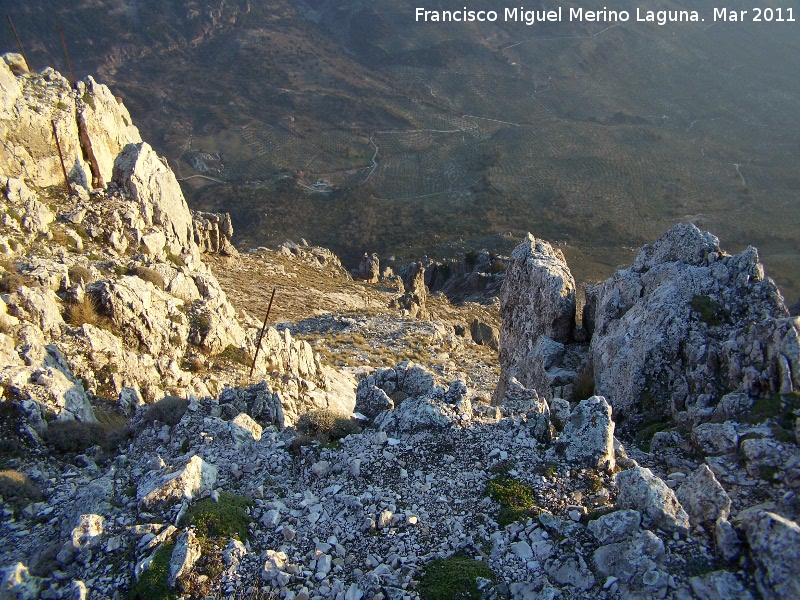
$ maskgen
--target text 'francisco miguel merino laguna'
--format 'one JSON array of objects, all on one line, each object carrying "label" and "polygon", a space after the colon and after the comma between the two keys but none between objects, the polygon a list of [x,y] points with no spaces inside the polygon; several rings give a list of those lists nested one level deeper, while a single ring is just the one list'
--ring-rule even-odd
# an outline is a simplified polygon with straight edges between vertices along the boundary
[{"label": "text 'francisco miguel merino laguna'", "polygon": [[[637,7],[634,20],[628,10],[589,10],[571,6],[567,12],[560,7],[552,9],[529,10],[522,7],[506,8],[502,11],[503,20],[507,22],[519,22],[528,25],[547,22],[575,21],[605,23],[622,23],[632,21],[657,24],[662,26],[671,23],[706,21],[697,10],[643,10]],[[755,8],[751,10],[733,10],[725,8],[713,8],[713,21],[737,22],[747,21],[754,22],[795,22],[793,8]],[[415,15],[417,22],[494,22],[500,19],[501,13],[494,10],[474,10],[464,7],[459,10],[428,10],[423,7],[417,7]]]}]

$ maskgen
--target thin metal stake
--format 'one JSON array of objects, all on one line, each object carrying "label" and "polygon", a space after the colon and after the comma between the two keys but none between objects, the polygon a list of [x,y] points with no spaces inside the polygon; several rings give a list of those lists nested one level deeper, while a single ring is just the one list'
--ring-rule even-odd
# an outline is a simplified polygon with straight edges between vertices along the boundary
[{"label": "thin metal stake", "polygon": [[257,358],[261,345],[262,339],[266,329],[268,321],[269,316],[277,288],[273,288],[273,289],[268,308],[258,339],[255,351],[252,365],[250,370],[249,377],[250,379],[252,377],[256,362]]},{"label": "thin metal stake", "polygon": [[71,61],[69,56],[67,47],[63,33],[62,27],[60,23],[58,23],[58,28],[69,69],[73,88],[77,87],[76,81],[73,70]]},{"label": "thin metal stake", "polygon": [[26,67],[30,72],[30,65],[26,56],[22,45],[10,15],[7,15],[7,19],[8,21],[21,53],[26,65]]},{"label": "thin metal stake", "polygon": [[63,173],[68,195],[71,191],[70,185],[65,165],[64,160],[56,128],[55,120],[51,120],[52,130],[60,160],[61,167]]}]

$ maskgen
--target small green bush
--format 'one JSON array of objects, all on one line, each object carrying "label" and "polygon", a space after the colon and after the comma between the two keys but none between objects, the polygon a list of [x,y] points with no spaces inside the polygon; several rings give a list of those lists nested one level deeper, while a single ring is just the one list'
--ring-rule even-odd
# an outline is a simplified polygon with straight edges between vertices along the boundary
[{"label": "small green bush", "polygon": [[475,580],[480,577],[495,582],[495,575],[485,562],[475,560],[463,554],[459,553],[447,558],[434,560],[426,566],[418,589],[421,598],[425,600],[480,600],[482,595]]},{"label": "small green bush", "polygon": [[746,417],[746,421],[752,424],[757,424],[772,419],[779,425],[785,429],[793,431],[795,416],[794,412],[800,408],[800,393],[794,392],[789,394],[776,394],[766,397],[756,399],[753,404]]},{"label": "small green bush", "polygon": [[173,263],[176,267],[181,268],[186,266],[186,264],[182,257],[171,252],[167,252],[166,256],[169,261]]},{"label": "small green bush", "polygon": [[14,470],[2,470],[0,473],[0,497],[2,497],[4,502],[10,505],[16,509],[20,509],[32,502],[36,502],[42,500],[42,493],[38,486],[29,478],[21,472]]},{"label": "small green bush", "polygon": [[252,355],[243,348],[238,348],[232,345],[228,345],[219,355],[219,356],[227,359],[247,367],[250,367],[252,363]]},{"label": "small green bush", "polygon": [[507,271],[507,266],[505,262],[501,260],[495,260],[490,266],[487,273],[494,274],[503,273]]},{"label": "small green bush", "polygon": [[533,489],[528,485],[508,476],[498,476],[488,482],[485,493],[502,506],[498,518],[498,524],[503,527],[523,517],[534,516],[538,512]]},{"label": "small green bush", "polygon": [[638,428],[635,444],[638,448],[644,452],[650,452],[650,448],[653,436],[658,432],[667,430],[672,426],[672,422],[664,419],[657,415],[655,415],[649,419],[646,419]]},{"label": "small green bush", "polygon": [[82,422],[73,420],[69,421],[55,421],[49,424],[45,438],[54,448],[58,453],[80,453],[93,446],[104,444],[106,432],[103,427],[97,423]]},{"label": "small green bush", "polygon": [[23,447],[24,443],[20,435],[20,429],[24,421],[23,413],[18,403],[10,401],[14,394],[9,385],[2,385],[0,388],[0,396],[4,399],[0,401],[0,466],[4,463],[4,458],[11,458],[19,455],[20,451]]},{"label": "small green bush", "polygon": [[190,401],[174,396],[168,395],[160,400],[149,406],[144,415],[143,419],[145,423],[151,423],[157,420],[162,423],[173,426],[180,422],[188,407]]},{"label": "small green bush", "polygon": [[161,274],[154,270],[143,266],[138,266],[133,269],[133,274],[143,280],[151,283],[156,287],[163,290],[165,286],[164,280]]}]

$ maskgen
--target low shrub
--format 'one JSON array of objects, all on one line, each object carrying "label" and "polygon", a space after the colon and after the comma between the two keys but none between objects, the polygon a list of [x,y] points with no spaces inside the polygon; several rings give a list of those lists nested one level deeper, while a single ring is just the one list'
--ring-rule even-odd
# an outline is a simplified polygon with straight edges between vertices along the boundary
[{"label": "low shrub", "polygon": [[145,423],[151,423],[157,420],[162,423],[173,426],[180,422],[188,407],[190,401],[174,396],[168,395],[149,406],[145,413],[143,418]]},{"label": "low shrub", "polygon": [[181,268],[186,266],[186,264],[182,257],[171,252],[167,252],[166,256],[169,261],[173,263],[176,267]]},{"label": "low shrub", "polygon": [[172,600],[178,596],[167,584],[169,573],[169,564],[174,547],[174,543],[169,543],[161,546],[156,552],[149,569],[142,573],[138,581],[134,582],[128,595],[129,600]]},{"label": "low shrub", "polygon": [[252,357],[248,351],[243,348],[238,348],[230,344],[219,355],[220,357],[225,358],[249,368],[252,363]]},{"label": "low shrub", "polygon": [[711,326],[718,326],[723,324],[724,320],[724,316],[722,313],[722,306],[710,297],[708,296],[695,295],[691,302],[692,309],[697,313],[700,321]]},{"label": "low shrub", "polygon": [[232,536],[242,542],[247,542],[248,526],[251,520],[247,510],[254,503],[245,497],[227,492],[220,492],[218,503],[210,498],[206,498],[191,506],[184,518],[186,523],[195,526],[198,537],[202,543],[211,539],[222,539],[226,541]]},{"label": "low shrub", "polygon": [[232,537],[242,542],[247,542],[248,526],[251,520],[247,510],[253,503],[245,497],[226,492],[221,492],[217,503],[209,497],[191,506],[182,520],[183,525],[188,524],[194,526],[197,537],[202,553],[191,575],[179,582],[179,587],[191,597],[204,597],[213,593],[213,583],[225,568],[218,549],[225,546]]},{"label": "low shrub", "polygon": [[595,388],[594,375],[592,369],[580,371],[577,376],[573,388],[572,400],[579,401],[593,397]]},{"label": "low shrub", "polygon": [[93,446],[104,444],[106,433],[101,424],[71,420],[69,421],[55,421],[49,424],[46,434],[46,441],[50,443],[57,452],[64,453],[80,453]]},{"label": "low shrub", "polygon": [[0,293],[12,293],[17,291],[21,286],[30,286],[33,284],[33,280],[23,275],[16,273],[6,273],[0,280]]},{"label": "low shrub", "polygon": [[68,274],[71,285],[81,282],[86,285],[92,282],[93,278],[91,270],[81,265],[74,265],[68,269]]},{"label": "low shrub", "polygon": [[319,409],[301,415],[296,424],[296,428],[299,433],[312,437],[321,443],[326,444],[354,433],[359,433],[362,429],[346,413],[342,413],[328,409]]},{"label": "low shrub", "polygon": [[156,287],[163,290],[165,286],[164,280],[161,274],[154,270],[143,266],[138,266],[133,269],[133,274],[143,280],[151,283]]},{"label": "low shrub", "polygon": [[24,474],[15,470],[2,470],[0,473],[0,497],[2,497],[4,502],[18,510],[22,508],[28,504],[42,500],[42,493],[38,486],[29,478]]}]

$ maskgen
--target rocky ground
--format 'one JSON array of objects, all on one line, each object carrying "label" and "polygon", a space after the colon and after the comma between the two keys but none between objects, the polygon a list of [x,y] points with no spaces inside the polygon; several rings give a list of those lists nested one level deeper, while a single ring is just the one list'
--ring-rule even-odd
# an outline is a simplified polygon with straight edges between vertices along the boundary
[{"label": "rocky ground", "polygon": [[[27,74],[16,56],[0,60],[0,189],[0,392],[0,569],[0,598],[281,598],[290,599],[511,598],[800,598],[800,398],[800,322],[791,316],[752,248],[731,257],[711,234],[681,224],[641,251],[632,266],[587,291],[581,320],[577,318],[577,291],[564,257],[548,243],[530,236],[506,259],[478,252],[459,263],[416,263],[392,273],[370,254],[352,274],[328,251],[302,241],[271,249],[234,249],[228,215],[190,212],[171,171],[142,140],[109,89],[87,78],[76,91],[55,71]],[[68,194],[47,122],[54,121],[71,178]],[[265,337],[258,337],[273,287],[277,291]]]}]

